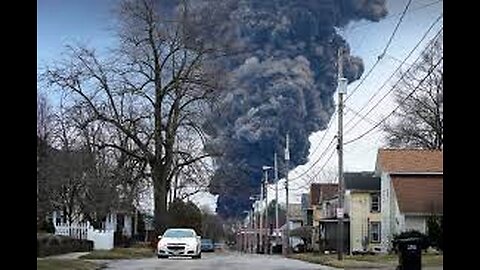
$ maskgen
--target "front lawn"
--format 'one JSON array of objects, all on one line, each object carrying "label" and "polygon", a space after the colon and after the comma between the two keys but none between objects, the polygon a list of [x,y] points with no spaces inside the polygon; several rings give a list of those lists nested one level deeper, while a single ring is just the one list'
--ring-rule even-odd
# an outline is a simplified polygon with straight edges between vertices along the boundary
[{"label": "front lawn", "polygon": [[102,265],[92,262],[82,260],[74,259],[37,259],[37,270],[93,270],[102,269],[103,267]]},{"label": "front lawn", "polygon": [[97,250],[93,251],[86,255],[79,257],[82,259],[94,259],[92,260],[99,259],[101,260],[106,259],[106,260],[113,259],[111,260],[118,259],[136,259],[149,258],[154,256],[155,254],[153,250],[149,248],[115,248],[111,250]]},{"label": "front lawn", "polygon": [[[304,253],[300,254],[293,254],[289,255],[290,258],[297,259],[309,262],[340,268],[370,268],[393,267],[398,266],[398,255],[393,254],[391,255],[386,254],[368,255],[355,255],[357,256],[346,255],[342,261],[337,260],[337,255],[335,254],[328,255],[311,253]],[[429,254],[422,254],[422,266],[438,266],[443,265],[443,255]]]}]

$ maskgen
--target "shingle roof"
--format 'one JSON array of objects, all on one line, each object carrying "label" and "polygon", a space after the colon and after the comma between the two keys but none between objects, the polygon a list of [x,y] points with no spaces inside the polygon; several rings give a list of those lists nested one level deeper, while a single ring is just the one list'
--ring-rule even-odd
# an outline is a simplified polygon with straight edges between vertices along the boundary
[{"label": "shingle roof", "polygon": [[380,177],[374,177],[374,172],[351,172],[344,174],[344,182],[346,190],[355,190],[376,191],[380,191]]},{"label": "shingle roof", "polygon": [[411,149],[379,149],[377,157],[377,165],[381,171],[388,172],[443,172],[443,150]]},{"label": "shingle roof", "polygon": [[400,210],[403,213],[420,213],[424,214],[439,213],[443,213],[443,175],[412,175],[404,176],[392,176],[392,182]]},{"label": "shingle roof", "polygon": [[337,194],[338,190],[338,184],[324,183],[312,183],[310,189],[310,201],[311,205],[318,205],[320,201],[330,198]]}]

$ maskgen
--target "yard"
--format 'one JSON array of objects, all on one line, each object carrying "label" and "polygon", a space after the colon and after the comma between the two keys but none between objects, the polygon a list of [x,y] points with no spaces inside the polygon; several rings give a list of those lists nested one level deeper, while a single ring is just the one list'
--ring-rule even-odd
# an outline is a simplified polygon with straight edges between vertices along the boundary
[{"label": "yard", "polygon": [[76,259],[37,259],[37,270],[65,270],[69,269],[72,270],[94,270],[101,269],[104,267],[100,264],[88,261]]},{"label": "yard", "polygon": [[115,248],[111,250],[97,250],[93,251],[86,255],[79,257],[82,259],[104,260],[127,259],[134,259],[149,258],[155,255],[154,251],[150,248]]},{"label": "yard", "polygon": [[[342,261],[337,260],[337,254],[329,255],[310,253],[304,253],[302,254],[293,254],[289,256],[292,258],[334,267],[343,268],[369,268],[390,267],[394,267],[398,265],[398,255],[379,254],[375,255],[355,255],[357,256],[346,255]],[[443,255],[431,254],[422,254],[422,266],[439,266],[443,265]]]}]

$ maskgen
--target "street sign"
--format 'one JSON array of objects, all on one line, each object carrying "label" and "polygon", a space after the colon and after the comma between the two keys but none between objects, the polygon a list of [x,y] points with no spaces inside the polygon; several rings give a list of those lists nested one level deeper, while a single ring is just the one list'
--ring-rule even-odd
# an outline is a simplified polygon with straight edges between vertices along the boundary
[{"label": "street sign", "polygon": [[337,213],[337,218],[338,218],[342,217],[342,219],[344,214],[343,213],[343,208],[338,208],[336,209]]}]

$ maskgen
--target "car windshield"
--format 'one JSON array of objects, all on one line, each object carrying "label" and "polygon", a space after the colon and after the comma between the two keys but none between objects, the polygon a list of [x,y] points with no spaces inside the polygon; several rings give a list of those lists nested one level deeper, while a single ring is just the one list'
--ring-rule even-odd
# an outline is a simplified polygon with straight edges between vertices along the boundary
[{"label": "car windshield", "polygon": [[212,244],[212,240],[210,239],[203,239],[201,240],[202,244]]},{"label": "car windshield", "polygon": [[168,230],[164,233],[163,237],[181,238],[192,237],[196,236],[195,235],[193,231],[189,230]]}]

